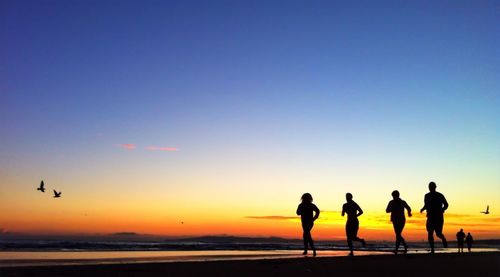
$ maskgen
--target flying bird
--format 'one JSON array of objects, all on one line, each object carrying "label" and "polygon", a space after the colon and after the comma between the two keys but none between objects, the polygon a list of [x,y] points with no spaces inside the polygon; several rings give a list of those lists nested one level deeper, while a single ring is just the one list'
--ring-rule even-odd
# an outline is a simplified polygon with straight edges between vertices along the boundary
[{"label": "flying bird", "polygon": [[42,180],[39,187],[37,189],[38,191],[45,192],[45,189],[43,180]]},{"label": "flying bird", "polygon": [[487,205],[487,207],[486,211],[482,211],[479,213],[489,214],[490,213],[489,210],[489,205]]},{"label": "flying bird", "polygon": [[53,190],[54,194],[54,196],[52,197],[56,198],[60,198],[62,193],[63,192],[58,192],[55,190]]}]

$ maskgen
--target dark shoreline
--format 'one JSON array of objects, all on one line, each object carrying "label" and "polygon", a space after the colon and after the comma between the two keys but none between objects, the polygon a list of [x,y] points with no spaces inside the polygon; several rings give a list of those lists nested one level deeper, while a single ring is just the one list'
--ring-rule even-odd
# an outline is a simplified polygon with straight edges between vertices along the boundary
[{"label": "dark shoreline", "polygon": [[320,257],[247,260],[195,262],[147,263],[133,263],[90,265],[45,266],[29,267],[8,267],[0,268],[1,277],[16,276],[103,276],[107,277],[116,276],[257,276],[393,276],[500,276],[500,251],[491,253],[452,253],[431,255],[427,254],[393,255],[382,255],[351,257]]}]

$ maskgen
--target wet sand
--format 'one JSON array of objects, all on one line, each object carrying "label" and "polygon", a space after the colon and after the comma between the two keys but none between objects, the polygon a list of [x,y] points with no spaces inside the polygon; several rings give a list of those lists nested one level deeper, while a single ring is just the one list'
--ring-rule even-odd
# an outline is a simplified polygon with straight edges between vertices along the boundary
[{"label": "wet sand", "polygon": [[351,257],[319,257],[249,260],[194,262],[148,263],[86,265],[50,266],[25,267],[8,267],[0,268],[0,276],[4,277],[11,276],[94,276],[98,277],[125,276],[147,277],[152,276],[287,276],[456,276],[500,276],[500,252],[492,253],[437,254],[433,255],[425,254],[397,255],[382,255]]}]

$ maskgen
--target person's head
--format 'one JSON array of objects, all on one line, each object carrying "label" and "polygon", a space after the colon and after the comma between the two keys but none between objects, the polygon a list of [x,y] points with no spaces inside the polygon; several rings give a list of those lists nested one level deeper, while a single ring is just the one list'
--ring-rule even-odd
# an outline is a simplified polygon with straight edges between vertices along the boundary
[{"label": "person's head", "polygon": [[460,229],[460,232],[463,232],[463,229]]},{"label": "person's head", "polygon": [[470,232],[468,232],[468,235],[470,235]]},{"label": "person's head", "polygon": [[304,203],[312,203],[313,199],[311,194],[309,193],[304,193],[301,198],[301,201]]},{"label": "person's head", "polygon": [[430,191],[433,192],[437,191],[436,190],[436,186],[437,187],[435,182],[430,182],[428,186]]},{"label": "person's head", "polygon": [[392,195],[393,199],[399,199],[399,197],[400,195],[398,190],[394,190],[391,195]]},{"label": "person's head", "polygon": [[350,193],[346,193],[346,200],[348,201],[352,201],[353,197],[354,196]]}]

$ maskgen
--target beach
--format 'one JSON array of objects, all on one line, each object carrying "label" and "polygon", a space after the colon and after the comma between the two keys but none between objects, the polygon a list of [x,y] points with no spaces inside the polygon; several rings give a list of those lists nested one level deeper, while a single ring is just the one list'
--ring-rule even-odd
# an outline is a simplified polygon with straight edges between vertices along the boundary
[{"label": "beach", "polygon": [[453,253],[439,254],[379,255],[344,257],[312,257],[269,259],[239,260],[182,262],[168,262],[107,264],[50,266],[30,266],[4,267],[0,268],[0,275],[4,277],[9,276],[140,276],[148,277],[153,276],[307,276],[500,276],[500,252],[492,252],[488,253]]}]

